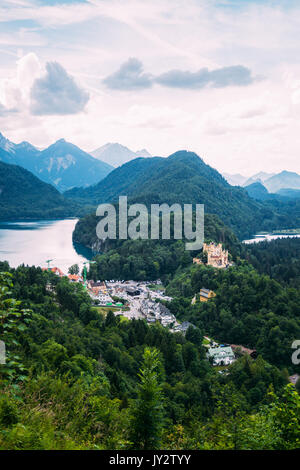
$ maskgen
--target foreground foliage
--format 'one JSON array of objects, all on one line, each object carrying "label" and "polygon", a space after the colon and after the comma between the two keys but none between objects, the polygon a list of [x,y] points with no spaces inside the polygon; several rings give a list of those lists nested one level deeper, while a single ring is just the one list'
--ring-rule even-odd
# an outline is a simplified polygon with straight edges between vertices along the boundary
[{"label": "foreground foliage", "polygon": [[[105,318],[99,315],[82,286],[68,282],[40,269],[23,267],[10,270],[7,264],[1,263],[1,271],[9,271],[14,285],[1,291],[2,316],[6,317],[11,305],[16,305],[13,299],[17,299],[19,311],[31,309],[25,329],[19,328],[26,316],[15,315],[12,332],[15,342],[9,342],[9,354],[17,355],[25,368],[24,375],[15,374],[8,379],[5,371],[6,365],[0,365],[0,449],[139,449],[154,448],[177,449],[291,449],[299,446],[300,412],[300,398],[293,385],[287,385],[286,372],[268,363],[261,357],[254,361],[248,357],[241,358],[230,367],[228,375],[221,375],[207,362],[202,344],[202,331],[189,329],[185,337],[172,333],[158,325],[149,327],[144,321],[121,322],[110,311]],[[6,285],[6,274],[1,280],[1,287]]]}]

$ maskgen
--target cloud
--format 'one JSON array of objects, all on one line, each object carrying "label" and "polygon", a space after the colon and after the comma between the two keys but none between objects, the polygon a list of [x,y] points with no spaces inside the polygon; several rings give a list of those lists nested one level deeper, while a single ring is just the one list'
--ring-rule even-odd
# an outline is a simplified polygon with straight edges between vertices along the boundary
[{"label": "cloud", "polygon": [[204,68],[196,72],[176,70],[172,70],[162,74],[154,80],[161,85],[168,87],[177,88],[200,89],[209,86],[216,88],[223,88],[229,86],[246,86],[252,84],[254,80],[252,76],[251,72],[248,68],[240,65],[225,67],[209,71],[208,69]]},{"label": "cloud", "polygon": [[80,112],[83,110],[89,99],[89,94],[83,89],[78,86],[74,80],[58,62],[48,62],[46,65],[46,75],[34,81],[31,91],[31,113],[37,115],[60,115],[75,114]]},{"label": "cloud", "polygon": [[6,115],[7,114],[7,110],[3,104],[1,102],[0,104],[0,115],[1,117]]},{"label": "cloud", "polygon": [[143,65],[141,61],[135,58],[129,58],[125,63],[120,66],[119,70],[105,78],[103,81],[108,88],[120,90],[133,90],[149,88],[152,86],[152,79],[151,75],[143,72]]},{"label": "cloud", "polygon": [[163,129],[180,127],[188,123],[192,123],[195,119],[195,117],[186,112],[183,111],[179,108],[168,106],[158,106],[144,105],[136,105],[130,106],[126,112],[121,115],[116,115],[105,118],[105,122],[117,126],[123,125],[129,128],[134,128]]},{"label": "cloud", "polygon": [[135,90],[149,88],[155,83],[159,84],[165,87],[187,89],[200,89],[209,86],[215,88],[224,88],[228,86],[246,86],[252,84],[257,78],[253,77],[251,71],[247,67],[240,65],[226,67],[210,70],[203,68],[196,72],[177,70],[170,70],[156,77],[150,74],[144,73],[143,65],[141,61],[135,58],[131,58],[123,64],[122,64],[118,71],[107,77],[102,81],[108,88],[120,90]]},{"label": "cloud", "polygon": [[0,101],[7,110],[17,110],[15,109],[23,110],[28,107],[30,101],[29,96],[31,88],[35,80],[41,76],[41,66],[35,53],[28,53],[16,62],[17,67],[15,73],[11,77],[2,79],[0,81]]}]

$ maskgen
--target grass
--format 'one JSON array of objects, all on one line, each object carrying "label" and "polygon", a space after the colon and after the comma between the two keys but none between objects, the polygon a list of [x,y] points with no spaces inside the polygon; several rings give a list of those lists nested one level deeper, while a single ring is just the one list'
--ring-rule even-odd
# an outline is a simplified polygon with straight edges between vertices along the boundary
[{"label": "grass", "polygon": [[166,288],[162,285],[154,285],[152,284],[148,286],[149,289],[153,291],[164,291],[165,289]]},{"label": "grass", "polygon": [[122,315],[119,315],[120,321],[120,323],[123,323],[130,322],[130,319]]},{"label": "grass", "polygon": [[127,307],[117,307],[110,306],[106,307],[93,307],[101,314],[106,315],[108,311],[113,311],[111,312],[117,311],[124,310],[122,311],[127,311],[130,309]]}]

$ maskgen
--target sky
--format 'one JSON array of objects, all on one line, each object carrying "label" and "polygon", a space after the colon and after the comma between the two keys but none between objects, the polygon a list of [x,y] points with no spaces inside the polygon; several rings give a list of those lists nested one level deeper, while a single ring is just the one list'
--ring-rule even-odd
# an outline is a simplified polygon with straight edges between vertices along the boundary
[{"label": "sky", "polygon": [[87,151],[91,151],[109,142],[118,142],[134,150],[145,148],[153,155],[167,156],[178,150],[185,149],[196,152],[207,163],[222,172],[250,175],[259,171],[274,172],[285,170],[300,172],[300,1],[291,0],[95,0],[6,0],[0,3],[0,132],[16,143],[26,140],[43,149],[62,137]]}]

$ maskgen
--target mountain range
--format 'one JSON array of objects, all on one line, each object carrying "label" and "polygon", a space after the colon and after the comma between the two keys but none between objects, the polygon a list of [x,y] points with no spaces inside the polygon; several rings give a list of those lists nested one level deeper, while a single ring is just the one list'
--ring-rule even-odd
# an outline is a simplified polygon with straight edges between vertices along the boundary
[{"label": "mountain range", "polygon": [[283,189],[291,189],[300,190],[300,175],[294,172],[282,171],[281,173],[274,175],[268,179],[264,181],[264,185],[270,193],[276,193]]},{"label": "mountain range", "polygon": [[273,173],[259,172],[249,177],[239,174],[235,174],[223,173],[224,178],[232,185],[235,186],[241,186],[245,187],[257,182],[259,182],[263,183],[267,180],[275,175],[275,173]]},{"label": "mountain range", "polygon": [[97,183],[107,175],[113,168],[111,165],[93,157],[76,146],[61,139],[42,151],[33,146],[27,142],[23,142],[19,144],[15,144],[0,134],[0,160],[3,162],[18,165],[30,171],[44,182],[50,183],[60,191],[64,191],[76,186],[86,186]]},{"label": "mountain range", "polygon": [[[61,192],[78,187],[86,187],[96,184],[105,178],[113,169],[138,158],[150,158],[151,154],[145,149],[134,151],[118,143],[108,143],[88,153],[73,144],[60,139],[42,151],[26,141],[16,144],[7,139],[0,132],[0,160],[6,163],[18,165],[28,170],[45,182],[51,184]],[[300,190],[300,175],[293,172],[283,171],[279,174],[260,172],[250,177],[239,174],[232,174],[224,173],[224,177],[229,185],[247,187],[255,183],[262,183],[269,193],[276,193],[283,190]],[[298,197],[298,193],[289,191],[289,197]]]},{"label": "mountain range", "polygon": [[97,204],[107,202],[117,202],[120,195],[127,195],[129,201],[141,202],[149,206],[153,203],[205,204],[205,212],[218,215],[225,224],[234,229],[240,237],[248,236],[263,226],[273,225],[274,211],[266,210],[261,204],[250,197],[244,188],[230,186],[223,176],[204,162],[199,156],[194,153],[185,151],[179,151],[166,158],[159,157],[145,158],[137,158],[117,168],[96,185],[85,188],[75,188],[63,194],[67,197],[82,203]]},{"label": "mountain range", "polygon": [[[254,175],[249,178],[242,175],[238,174],[231,175],[227,173],[224,173],[224,177],[231,185],[236,186],[240,186],[248,188],[254,184],[259,183],[265,187],[268,193],[285,195],[282,191],[291,190],[300,190],[300,175],[294,172],[287,171],[283,171],[277,174],[261,172]],[[289,192],[289,197],[297,197],[297,192]],[[254,186],[254,188],[258,189],[258,186]]]},{"label": "mountain range", "polygon": [[[205,204],[205,212],[216,215],[242,239],[260,230],[271,230],[277,228],[293,228],[300,223],[299,199],[295,199],[295,204],[285,197],[261,201],[253,195],[249,195],[246,189],[230,185],[219,172],[208,165],[196,154],[185,150],[176,152],[167,158],[157,157],[146,158],[140,157],[130,161],[109,172],[106,177],[95,184],[85,187],[76,187],[61,194],[53,186],[42,181],[29,171],[13,164],[14,160],[24,158],[25,150],[18,153],[20,148],[27,149],[34,163],[36,159],[44,162],[44,167],[39,169],[42,179],[61,178],[55,164],[60,164],[64,180],[64,187],[70,186],[75,179],[83,184],[87,184],[83,172],[89,173],[87,163],[96,159],[61,139],[43,152],[24,143],[15,146],[11,142],[2,140],[3,146],[0,150],[1,169],[0,176],[0,219],[49,218],[76,216],[95,210],[95,206],[103,202],[117,202],[120,195],[127,195],[130,202],[141,202],[149,206],[154,203]],[[76,161],[70,165],[65,165],[61,155],[66,155],[67,162]],[[63,184],[56,179],[56,185]],[[82,165],[82,173],[77,169]],[[34,157],[34,149],[38,152]],[[11,162],[6,164],[3,160]]]},{"label": "mountain range", "polygon": [[259,172],[247,179],[243,184],[244,187],[249,186],[249,185],[254,183],[259,182],[265,183],[267,180],[275,175],[275,173],[273,173]]},{"label": "mountain range", "polygon": [[242,175],[238,173],[236,174],[223,173],[223,176],[230,185],[235,186],[243,186],[246,181],[247,181],[248,177]]},{"label": "mountain range", "polygon": [[118,143],[108,143],[91,152],[91,155],[98,159],[111,165],[114,167],[117,167],[125,163],[138,157],[151,157],[151,154],[145,149],[140,150],[135,152],[126,147]]}]

